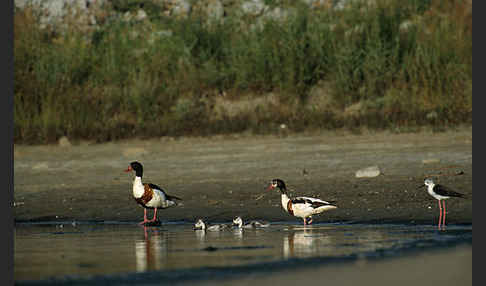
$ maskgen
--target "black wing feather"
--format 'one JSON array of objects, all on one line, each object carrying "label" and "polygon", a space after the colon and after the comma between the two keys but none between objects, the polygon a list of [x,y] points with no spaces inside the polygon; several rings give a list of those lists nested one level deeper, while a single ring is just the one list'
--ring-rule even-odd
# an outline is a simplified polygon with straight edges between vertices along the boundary
[{"label": "black wing feather", "polygon": [[159,190],[165,193],[163,189],[157,185],[150,183],[148,185],[150,188]]},{"label": "black wing feather", "polygon": [[173,199],[182,200],[181,198],[175,196],[167,195],[166,194],[166,198],[169,200],[173,200],[171,201],[175,200]]},{"label": "black wing feather", "polygon": [[439,195],[443,196],[456,197],[464,198],[465,196],[465,195],[454,191],[449,188],[442,185],[436,184],[433,189],[433,191]]},{"label": "black wing feather", "polygon": [[317,202],[312,202],[311,206],[314,208],[318,208],[324,206],[331,205],[327,203]]},{"label": "black wing feather", "polygon": [[154,184],[150,183],[149,182],[148,186],[153,189],[156,189],[162,191],[165,195],[167,200],[182,200],[181,198],[174,196],[173,196],[166,194],[164,190],[160,187]]},{"label": "black wing feather", "polygon": [[291,200],[293,204],[303,203],[307,203],[311,205],[312,208],[317,208],[323,206],[331,205],[331,203],[325,203],[317,201],[313,201],[308,199],[302,198],[295,198]]},{"label": "black wing feather", "polygon": [[291,203],[296,204],[304,204],[308,202],[310,203],[312,203],[307,200],[302,198],[294,198],[290,200],[293,202]]}]

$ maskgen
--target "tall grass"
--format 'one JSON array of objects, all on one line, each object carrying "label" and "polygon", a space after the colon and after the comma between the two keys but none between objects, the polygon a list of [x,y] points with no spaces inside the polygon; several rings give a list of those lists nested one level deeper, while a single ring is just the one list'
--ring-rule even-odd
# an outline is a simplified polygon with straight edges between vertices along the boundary
[{"label": "tall grass", "polygon": [[[251,130],[255,132],[267,132],[279,123],[286,123],[294,131],[310,128],[326,128],[366,126],[373,128],[393,128],[397,126],[446,125],[471,123],[472,105],[472,13],[468,1],[410,1],[378,1],[372,6],[357,2],[350,9],[314,11],[297,6],[286,20],[269,20],[261,24],[230,18],[208,24],[207,19],[196,17],[181,19],[168,18],[155,12],[149,22],[127,22],[115,19],[93,32],[88,33],[74,27],[62,35],[39,27],[33,9],[16,10],[14,17],[14,61],[15,65],[14,102],[14,138],[17,143],[51,143],[64,135],[74,138],[94,139],[98,142],[137,136],[144,137],[168,135],[200,135]],[[251,112],[230,116],[215,117],[216,99],[224,94],[227,100],[239,100],[242,94],[258,98],[269,93],[278,94],[278,103],[257,107]],[[302,108],[308,104],[310,90],[324,82],[331,86],[332,103],[326,110]],[[345,109],[360,103],[359,113],[347,117]]]}]

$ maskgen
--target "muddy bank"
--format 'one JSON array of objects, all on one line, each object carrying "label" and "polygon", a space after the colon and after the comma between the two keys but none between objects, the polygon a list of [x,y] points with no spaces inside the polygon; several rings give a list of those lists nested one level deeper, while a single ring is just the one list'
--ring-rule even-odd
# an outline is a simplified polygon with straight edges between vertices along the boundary
[{"label": "muddy bank", "polygon": [[[277,137],[234,136],[228,137],[136,140],[102,144],[81,143],[66,147],[54,146],[14,146],[14,216],[16,221],[70,220],[119,221],[140,221],[144,213],[131,196],[132,175],[123,172],[131,161],[138,160],[144,165],[144,181],[157,184],[169,193],[184,198],[180,206],[158,212],[162,221],[193,221],[200,216],[212,221],[228,221],[237,214],[249,219],[264,219],[274,221],[301,221],[282,211],[278,192],[264,190],[270,179],[279,178],[285,180],[293,195],[308,195],[336,201],[339,208],[314,218],[314,222],[351,221],[424,223],[436,223],[438,214],[437,202],[426,193],[425,189],[416,190],[426,176],[435,176],[436,180],[472,197],[472,128],[438,133],[393,134],[385,132],[359,135],[331,132],[317,135]],[[472,199],[451,199],[447,202],[447,223],[472,223]],[[356,178],[355,171],[370,166],[379,166],[381,175],[371,178]]]}]

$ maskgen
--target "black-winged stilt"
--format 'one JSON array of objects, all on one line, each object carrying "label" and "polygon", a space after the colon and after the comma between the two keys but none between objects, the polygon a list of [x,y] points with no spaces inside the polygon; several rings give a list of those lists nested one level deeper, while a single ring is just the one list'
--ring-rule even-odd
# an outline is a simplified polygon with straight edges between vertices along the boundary
[{"label": "black-winged stilt", "polygon": [[[432,179],[429,178],[424,180],[424,184],[419,186],[418,188],[422,187],[427,186],[427,190],[429,194],[433,197],[438,200],[440,213],[439,218],[438,228],[440,229],[441,223],[444,228],[445,224],[446,214],[446,209],[445,200],[453,197],[466,198],[466,195],[454,191],[449,188],[439,184],[435,184]],[[444,203],[442,208],[441,201]],[[442,222],[441,221],[442,218]]]}]

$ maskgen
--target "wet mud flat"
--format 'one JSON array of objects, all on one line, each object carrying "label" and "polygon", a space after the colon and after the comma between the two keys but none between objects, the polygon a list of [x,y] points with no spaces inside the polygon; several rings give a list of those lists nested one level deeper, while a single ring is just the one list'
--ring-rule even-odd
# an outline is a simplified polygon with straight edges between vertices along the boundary
[{"label": "wet mud flat", "polygon": [[194,230],[190,224],[164,224],[159,227],[144,227],[133,224],[103,224],[81,223],[75,225],[43,222],[35,224],[25,223],[16,225],[15,238],[16,251],[14,262],[14,274],[17,285],[97,285],[154,284],[211,285],[215,283],[242,285],[249,283],[264,285],[271,281],[286,285],[290,283],[320,281],[350,282],[369,285],[395,281],[408,282],[419,279],[422,286],[442,281],[444,285],[457,285],[453,282],[462,281],[461,285],[467,285],[472,279],[472,225],[450,225],[441,232],[431,225],[371,224],[321,223],[306,227],[284,222],[273,222],[270,227],[262,229],[235,229],[214,232]]},{"label": "wet mud flat", "polygon": [[[356,135],[347,133],[331,132],[316,135],[282,136],[229,136],[225,137],[135,140],[99,144],[81,143],[69,147],[51,146],[14,146],[14,197],[13,214],[16,222],[68,221],[115,222],[134,222],[142,220],[143,211],[131,197],[132,174],[122,172],[132,160],[140,161],[144,166],[144,182],[156,183],[169,193],[184,199],[178,207],[158,211],[161,222],[181,222],[192,223],[200,216],[211,222],[225,222],[240,214],[245,220],[259,219],[300,223],[299,219],[290,216],[281,209],[279,191],[265,191],[270,179],[281,178],[286,182],[291,196],[304,195],[335,201],[338,208],[315,217],[313,222],[356,222],[434,224],[438,219],[438,202],[423,189],[417,189],[425,177],[434,177],[436,181],[468,195],[470,199],[451,199],[447,201],[447,223],[472,223],[472,128],[437,133],[427,132],[400,134],[385,132]],[[377,166],[381,172],[378,177],[356,178],[356,171],[370,166]]]}]

